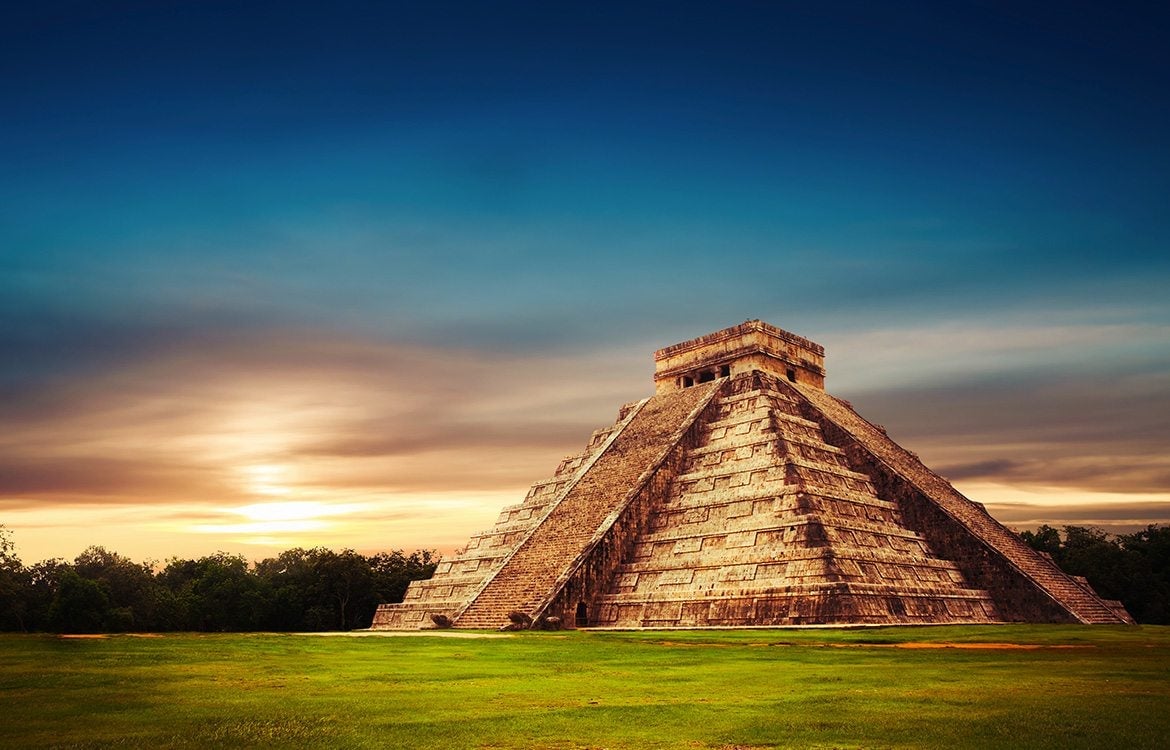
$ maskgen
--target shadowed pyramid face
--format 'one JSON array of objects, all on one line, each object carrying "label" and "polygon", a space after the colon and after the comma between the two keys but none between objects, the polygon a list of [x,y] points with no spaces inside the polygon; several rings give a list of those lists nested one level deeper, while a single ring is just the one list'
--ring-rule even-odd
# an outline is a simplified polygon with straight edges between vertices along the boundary
[{"label": "shadowed pyramid face", "polygon": [[654,379],[658,394],[690,387],[724,377],[731,377],[753,371],[763,372],[778,378],[824,388],[824,349],[818,344],[758,320],[752,320],[745,323],[659,350],[655,354],[656,369]]}]

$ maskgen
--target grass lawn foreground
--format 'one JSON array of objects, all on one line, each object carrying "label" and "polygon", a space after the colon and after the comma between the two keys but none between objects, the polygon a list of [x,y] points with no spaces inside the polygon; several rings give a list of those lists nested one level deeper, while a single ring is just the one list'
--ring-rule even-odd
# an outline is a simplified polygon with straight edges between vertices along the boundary
[{"label": "grass lawn foreground", "polygon": [[46,635],[0,635],[0,748],[172,747],[187,748],[259,746],[342,748],[823,748],[974,747],[985,748],[1166,747],[1170,737],[1170,627],[949,626],[945,627],[691,631],[523,633],[491,638],[417,637],[333,637],[287,634],[180,634],[68,638]]}]

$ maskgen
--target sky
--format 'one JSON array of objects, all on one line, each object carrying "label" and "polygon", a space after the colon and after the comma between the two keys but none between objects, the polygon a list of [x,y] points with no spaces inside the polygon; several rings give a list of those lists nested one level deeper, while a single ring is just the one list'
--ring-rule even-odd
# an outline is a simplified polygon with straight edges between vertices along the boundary
[{"label": "sky", "polygon": [[258,560],[292,547],[454,550],[616,417],[619,405],[651,394],[654,350],[756,317],[825,345],[828,391],[845,399],[1009,526],[1094,525],[1119,533],[1170,521],[1170,48],[1170,12],[1156,3],[587,2],[583,3],[47,1],[8,7],[0,24],[0,517],[24,561],[73,556],[95,544],[141,561],[233,552]]}]

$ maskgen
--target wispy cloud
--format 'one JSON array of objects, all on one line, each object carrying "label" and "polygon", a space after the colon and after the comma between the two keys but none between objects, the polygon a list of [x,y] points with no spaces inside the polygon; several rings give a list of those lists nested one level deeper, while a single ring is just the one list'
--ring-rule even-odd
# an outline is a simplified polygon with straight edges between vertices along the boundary
[{"label": "wispy cloud", "polygon": [[1099,526],[1115,533],[1125,533],[1144,528],[1149,525],[1170,523],[1170,491],[1146,493],[1120,492],[1080,492],[1063,487],[1020,486],[991,481],[974,480],[969,482],[958,482],[958,487],[970,496],[981,499],[993,515],[1007,525],[1018,528],[1033,528],[1045,524],[1059,527],[1064,525]]},{"label": "wispy cloud", "polygon": [[[637,378],[636,367],[597,367],[598,351],[569,356],[501,355],[488,350],[444,349],[349,336],[321,330],[247,329],[234,332],[210,331],[142,351],[105,366],[60,367],[52,378],[25,378],[18,385],[26,398],[0,407],[0,510],[36,525],[55,513],[63,524],[80,513],[121,517],[128,506],[142,509],[137,521],[166,536],[183,530],[233,543],[347,540],[369,549],[380,536],[391,546],[451,546],[489,524],[507,498],[518,503],[528,485],[552,471],[560,457],[581,450],[591,431],[615,419],[617,406],[648,391],[649,377]],[[240,519],[238,515],[277,501],[286,509],[316,507],[315,516],[281,521]]]},{"label": "wispy cloud", "polygon": [[1023,486],[1053,486],[1100,492],[1157,492],[1170,490],[1170,459],[1165,450],[1170,434],[1170,328],[1137,324],[1078,325],[1069,322],[1021,327],[932,324],[840,336],[828,350],[830,390],[851,400],[864,416],[887,427],[891,435],[922,455],[928,464],[953,480],[998,481]]},{"label": "wispy cloud", "polygon": [[[22,395],[0,405],[0,510],[35,527],[82,517],[120,519],[137,507],[137,522],[174,549],[198,536],[202,543],[272,548],[281,543],[350,543],[354,546],[458,546],[467,535],[489,525],[502,504],[520,501],[527,485],[550,474],[560,457],[579,451],[592,431],[613,421],[618,405],[650,393],[650,349],[672,342],[544,354],[418,345],[325,329],[252,326],[202,329],[194,321],[173,337],[118,331],[113,338],[138,343],[122,348],[118,358],[47,358],[52,367],[23,377],[9,371],[9,387]],[[830,387],[961,487],[1059,488],[1070,505],[1084,495],[1098,497],[1095,519],[1127,518],[1145,507],[1156,520],[1160,504],[1136,505],[1136,493],[1162,493],[1170,486],[1170,430],[1164,410],[1151,406],[1170,402],[1170,365],[1163,356],[1159,329],[1105,326],[1006,331],[939,326],[828,340]],[[243,510],[267,505],[273,509],[318,508],[314,515],[280,521],[249,519]],[[1134,350],[1120,375],[1083,353]],[[1055,504],[1048,504],[1047,519],[1072,518]],[[1003,493],[994,488],[990,497],[972,496],[994,505]],[[1018,504],[1004,518],[1024,520]],[[1068,362],[1068,367],[1044,368],[1038,362]],[[853,390],[833,388],[835,379],[853,384]]]},{"label": "wispy cloud", "polygon": [[[1030,377],[1044,379],[1057,386],[1070,376],[1079,377],[1095,374],[1102,380],[1153,375],[1170,370],[1170,323],[1150,320],[1151,310],[1099,309],[1092,311],[1096,322],[1084,322],[1085,310],[1032,312],[1026,316],[982,316],[978,321],[955,319],[827,332],[824,342],[830,362],[831,389],[865,393],[876,390],[917,389],[948,384],[960,388],[990,380],[1010,381]],[[1117,317],[1117,322],[1102,323],[1100,320]],[[1033,318],[1030,322],[1020,322],[1019,317]]]}]

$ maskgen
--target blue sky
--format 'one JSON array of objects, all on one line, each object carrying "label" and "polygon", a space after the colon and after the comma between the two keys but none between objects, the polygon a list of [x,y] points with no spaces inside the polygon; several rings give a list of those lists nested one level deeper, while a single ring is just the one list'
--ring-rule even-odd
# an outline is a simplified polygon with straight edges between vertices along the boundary
[{"label": "blue sky", "polygon": [[[265,551],[291,542],[365,548],[455,545],[612,418],[618,404],[648,394],[651,351],[757,316],[826,345],[830,386],[968,491],[1013,523],[1088,521],[1123,527],[1170,519],[1170,294],[1170,88],[1169,13],[1155,4],[847,3],[393,3],[47,2],[5,12],[0,41],[0,515],[28,557],[77,554],[84,541],[143,557],[152,538],[172,549]],[[256,535],[214,521],[242,507],[349,508],[307,531]],[[221,531],[183,535],[196,517]]]}]

